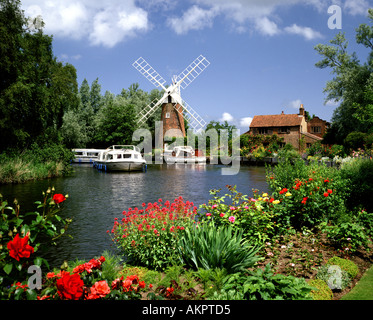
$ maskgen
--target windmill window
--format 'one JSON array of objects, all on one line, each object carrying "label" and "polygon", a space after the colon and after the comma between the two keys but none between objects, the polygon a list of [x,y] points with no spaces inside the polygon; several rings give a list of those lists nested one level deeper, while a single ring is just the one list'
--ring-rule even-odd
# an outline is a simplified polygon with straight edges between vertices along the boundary
[{"label": "windmill window", "polygon": [[165,115],[165,118],[169,119],[170,117],[170,113],[168,111]]}]

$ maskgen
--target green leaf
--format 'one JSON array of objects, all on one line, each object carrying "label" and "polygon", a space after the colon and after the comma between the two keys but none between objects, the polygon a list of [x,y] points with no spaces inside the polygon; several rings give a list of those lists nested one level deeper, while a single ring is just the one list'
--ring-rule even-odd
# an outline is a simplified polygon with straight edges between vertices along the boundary
[{"label": "green leaf", "polygon": [[11,263],[7,264],[6,264],[3,269],[5,272],[5,273],[9,275],[12,270],[13,266],[13,264]]}]

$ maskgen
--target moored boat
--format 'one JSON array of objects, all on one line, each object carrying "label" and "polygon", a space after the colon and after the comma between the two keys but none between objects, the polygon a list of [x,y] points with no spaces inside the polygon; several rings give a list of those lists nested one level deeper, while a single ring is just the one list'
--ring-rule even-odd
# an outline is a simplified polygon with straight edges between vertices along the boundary
[{"label": "moored boat", "polygon": [[143,171],[146,167],[146,161],[142,156],[138,147],[131,145],[113,145],[108,148],[99,154],[98,159],[94,162],[94,166],[98,169],[108,171]]},{"label": "moored boat", "polygon": [[92,163],[98,159],[98,156],[100,152],[104,151],[104,149],[90,149],[78,148],[74,148],[76,149],[72,149],[72,151],[74,154],[74,159],[71,161],[74,163]]},{"label": "moored boat", "polygon": [[176,146],[172,149],[168,149],[166,145],[163,154],[164,160],[167,164],[180,163],[194,163],[205,164],[206,162],[206,157],[201,150],[194,150],[193,147],[189,146]]}]

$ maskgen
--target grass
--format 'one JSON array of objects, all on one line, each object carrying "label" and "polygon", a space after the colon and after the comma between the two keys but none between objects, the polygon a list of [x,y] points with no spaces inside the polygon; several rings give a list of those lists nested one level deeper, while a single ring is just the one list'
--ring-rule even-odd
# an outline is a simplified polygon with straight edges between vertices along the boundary
[{"label": "grass", "polygon": [[373,267],[370,267],[370,269],[368,269],[360,280],[351,291],[342,297],[341,300],[373,300]]},{"label": "grass", "polygon": [[31,161],[20,159],[14,158],[16,159],[11,159],[5,162],[0,163],[0,184],[15,183],[20,183],[31,180],[37,180],[47,178],[57,177],[62,175],[65,169],[62,162],[47,162],[43,163]]}]

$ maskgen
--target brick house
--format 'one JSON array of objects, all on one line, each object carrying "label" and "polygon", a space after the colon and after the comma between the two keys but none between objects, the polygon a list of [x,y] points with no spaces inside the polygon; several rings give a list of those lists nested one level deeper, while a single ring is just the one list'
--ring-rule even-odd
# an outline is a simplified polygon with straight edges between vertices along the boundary
[{"label": "brick house", "polygon": [[284,144],[289,143],[297,150],[301,152],[312,144],[318,141],[323,141],[322,137],[327,129],[328,123],[318,117],[314,117],[311,121],[307,121],[303,104],[299,108],[299,114],[284,114],[284,112],[278,115],[262,115],[254,116],[250,126],[250,130],[244,134],[263,135],[271,135],[275,134],[284,139]]}]

